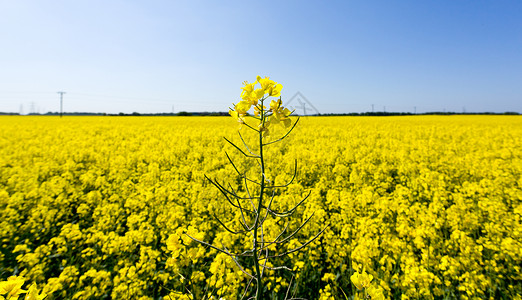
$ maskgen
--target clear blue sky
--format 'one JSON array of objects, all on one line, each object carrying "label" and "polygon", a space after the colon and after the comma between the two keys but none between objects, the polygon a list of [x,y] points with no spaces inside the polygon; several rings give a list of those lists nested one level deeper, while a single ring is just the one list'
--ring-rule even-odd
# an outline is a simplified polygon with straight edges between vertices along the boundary
[{"label": "clear blue sky", "polygon": [[259,1],[102,1],[98,0],[0,1],[0,111],[23,112],[59,111],[59,91],[64,91],[64,111],[116,112],[226,111],[232,102],[238,102],[242,80],[254,81],[256,75],[268,76],[283,84],[283,102],[299,91],[322,113],[371,111],[373,103],[375,111],[414,111],[467,111],[522,112],[522,1]]}]

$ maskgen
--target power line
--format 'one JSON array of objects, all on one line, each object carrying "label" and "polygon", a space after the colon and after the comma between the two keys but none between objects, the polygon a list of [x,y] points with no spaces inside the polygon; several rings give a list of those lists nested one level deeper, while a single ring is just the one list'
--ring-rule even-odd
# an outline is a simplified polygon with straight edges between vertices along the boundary
[{"label": "power line", "polygon": [[74,93],[75,96],[93,97],[96,98],[109,98],[127,100],[133,100],[141,102],[148,103],[152,101],[155,102],[170,102],[173,100],[171,99],[165,99],[151,98],[145,97],[147,98],[141,97],[136,97],[120,96],[108,95],[92,94],[78,93]]}]

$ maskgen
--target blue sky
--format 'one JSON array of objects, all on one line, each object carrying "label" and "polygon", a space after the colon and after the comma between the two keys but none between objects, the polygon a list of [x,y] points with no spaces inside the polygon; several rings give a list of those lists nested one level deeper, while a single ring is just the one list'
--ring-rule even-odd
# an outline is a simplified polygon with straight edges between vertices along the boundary
[{"label": "blue sky", "polygon": [[245,80],[253,81],[257,75],[267,76],[283,85],[283,102],[299,92],[321,113],[365,112],[374,111],[465,111],[522,112],[522,1],[232,1],[101,1],[97,0],[57,1],[7,1],[0,1],[0,111],[23,112],[59,111],[59,91],[64,91],[64,111],[117,112],[227,111],[230,104],[239,100],[241,83]]}]

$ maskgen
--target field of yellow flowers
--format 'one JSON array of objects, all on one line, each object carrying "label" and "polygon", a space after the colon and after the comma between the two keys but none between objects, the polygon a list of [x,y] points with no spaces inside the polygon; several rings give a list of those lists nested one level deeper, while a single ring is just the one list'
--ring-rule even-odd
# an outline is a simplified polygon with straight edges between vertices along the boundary
[{"label": "field of yellow flowers", "polygon": [[[293,270],[269,271],[265,276],[265,298],[284,299],[286,293],[308,299],[344,299],[356,293],[349,277],[357,271],[370,273],[389,299],[520,299],[522,293],[522,118],[518,116],[409,116],[405,117],[304,117],[285,142],[267,150],[268,174],[277,183],[287,182],[293,175],[295,158],[298,163],[297,179],[287,188],[280,191],[276,208],[286,209],[311,191],[309,199],[297,212],[289,227],[297,226],[314,212],[314,218],[284,247],[295,248],[329,224],[324,234],[302,251],[270,262]],[[229,117],[80,117],[2,116],[0,123],[0,282],[12,275],[22,276],[48,295],[46,299],[197,299],[210,296],[237,299],[248,282],[229,257],[189,240],[182,232],[230,249],[245,249],[250,237],[233,235],[219,226],[214,214],[231,227],[237,226],[237,213],[203,175],[234,185],[238,180],[235,170],[228,162],[225,150],[242,169],[256,168],[222,138],[227,137],[238,144],[237,123]],[[277,232],[286,225],[267,218],[267,224]]]}]

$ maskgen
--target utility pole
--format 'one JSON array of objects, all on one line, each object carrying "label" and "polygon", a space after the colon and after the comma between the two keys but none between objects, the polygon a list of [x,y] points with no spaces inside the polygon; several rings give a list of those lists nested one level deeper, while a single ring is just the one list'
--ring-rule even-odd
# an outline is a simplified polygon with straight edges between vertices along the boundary
[{"label": "utility pole", "polygon": [[374,104],[371,104],[372,108],[372,113],[374,113]]},{"label": "utility pole", "polygon": [[62,91],[56,93],[60,94],[60,118],[62,118],[63,112],[63,94],[67,93]]},{"label": "utility pole", "polygon": [[414,114],[416,114],[416,106],[414,106]]}]

